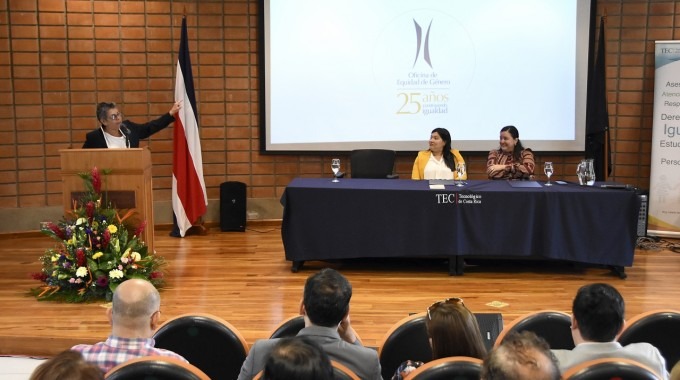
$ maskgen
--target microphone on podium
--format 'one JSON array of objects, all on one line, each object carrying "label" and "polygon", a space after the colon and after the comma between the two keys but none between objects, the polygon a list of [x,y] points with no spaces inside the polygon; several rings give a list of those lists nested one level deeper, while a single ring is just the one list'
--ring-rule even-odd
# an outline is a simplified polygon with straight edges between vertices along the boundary
[{"label": "microphone on podium", "polygon": [[129,135],[131,134],[131,130],[124,124],[126,123],[121,123],[120,125],[120,129],[123,134],[124,135],[126,140],[126,144],[127,148],[130,148],[130,140]]}]

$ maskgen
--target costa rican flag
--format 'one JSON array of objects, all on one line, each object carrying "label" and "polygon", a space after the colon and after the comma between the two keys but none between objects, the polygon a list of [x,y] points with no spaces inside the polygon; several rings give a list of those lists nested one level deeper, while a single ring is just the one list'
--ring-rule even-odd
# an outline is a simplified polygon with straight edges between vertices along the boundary
[{"label": "costa rican flag", "polygon": [[184,237],[186,232],[198,218],[206,213],[207,205],[207,194],[203,175],[201,145],[198,129],[198,118],[188,43],[186,17],[182,17],[182,24],[180,46],[176,73],[175,100],[183,100],[181,108],[175,117],[174,132],[174,141],[172,195],[173,209],[181,237]]}]

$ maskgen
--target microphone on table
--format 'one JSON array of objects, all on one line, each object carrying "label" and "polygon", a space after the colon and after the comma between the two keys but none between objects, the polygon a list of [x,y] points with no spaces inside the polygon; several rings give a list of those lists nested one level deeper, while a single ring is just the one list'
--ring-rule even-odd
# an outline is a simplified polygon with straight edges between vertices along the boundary
[{"label": "microphone on table", "polygon": [[126,144],[127,148],[130,148],[130,140],[129,135],[131,134],[131,130],[124,124],[126,123],[121,122],[120,127],[121,132],[122,132],[125,137],[126,141]]}]

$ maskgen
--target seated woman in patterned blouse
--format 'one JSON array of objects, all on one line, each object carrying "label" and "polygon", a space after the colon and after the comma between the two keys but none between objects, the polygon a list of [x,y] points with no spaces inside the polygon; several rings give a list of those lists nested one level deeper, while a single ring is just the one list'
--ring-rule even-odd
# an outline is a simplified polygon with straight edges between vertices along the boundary
[{"label": "seated woman in patterned blouse", "polygon": [[519,139],[519,133],[516,127],[512,126],[506,126],[501,129],[499,148],[490,151],[488,156],[487,165],[487,174],[489,179],[534,179],[534,174],[535,164],[533,152],[528,148],[524,148]]}]

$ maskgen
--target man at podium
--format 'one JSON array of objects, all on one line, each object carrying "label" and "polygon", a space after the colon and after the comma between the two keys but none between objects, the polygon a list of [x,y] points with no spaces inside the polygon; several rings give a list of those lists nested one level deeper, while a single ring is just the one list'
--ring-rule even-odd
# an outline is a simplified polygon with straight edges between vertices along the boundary
[{"label": "man at podium", "polygon": [[123,120],[123,115],[118,109],[115,103],[102,102],[98,104],[96,113],[100,127],[86,134],[86,140],[82,148],[138,148],[140,140],[145,139],[157,132],[165,128],[176,119],[174,117],[181,107],[181,100],[174,103],[171,109],[165,114],[156,119],[143,124],[134,123],[129,120]]}]

